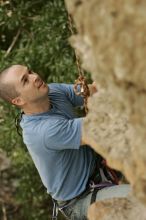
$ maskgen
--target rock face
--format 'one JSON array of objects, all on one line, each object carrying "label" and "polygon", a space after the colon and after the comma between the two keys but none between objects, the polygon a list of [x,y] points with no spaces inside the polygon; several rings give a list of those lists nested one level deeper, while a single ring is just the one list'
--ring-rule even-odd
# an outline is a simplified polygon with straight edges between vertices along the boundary
[{"label": "rock face", "polygon": [[94,219],[105,220],[134,220],[132,219],[146,220],[146,210],[144,206],[136,201],[135,198],[132,197],[124,199],[122,198],[117,199],[117,198],[110,200],[103,201],[95,203],[90,207],[88,215],[90,220],[96,220]]},{"label": "rock face", "polygon": [[95,150],[101,154],[106,158],[109,165],[114,168],[122,171],[132,186],[134,194],[146,205],[146,173],[145,169],[146,165],[146,112],[145,108],[146,104],[146,63],[145,59],[146,55],[146,0],[130,0],[126,1],[118,0],[66,0],[66,5],[69,12],[73,17],[78,33],[77,35],[71,37],[71,43],[82,59],[82,65],[84,69],[91,72],[93,80],[96,82],[99,92],[89,99],[89,113],[86,118],[84,125],[85,140],[93,146]]}]

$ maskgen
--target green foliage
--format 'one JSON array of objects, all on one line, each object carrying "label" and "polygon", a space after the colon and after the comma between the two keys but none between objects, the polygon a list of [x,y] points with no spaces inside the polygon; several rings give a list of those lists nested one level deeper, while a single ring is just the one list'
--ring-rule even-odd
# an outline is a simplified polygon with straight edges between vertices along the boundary
[{"label": "green foliage", "polygon": [[[43,77],[49,81],[61,82],[68,81],[74,81],[75,71],[76,73],[76,68],[73,61],[74,51],[70,47],[68,43],[68,38],[70,34],[68,31],[67,16],[66,10],[64,6],[64,2],[55,0],[43,1],[34,1],[14,0],[12,1],[6,1],[6,3],[1,6],[0,13],[1,35],[0,43],[1,45],[0,60],[1,58],[1,67],[3,68],[11,64],[17,64],[15,63],[24,64],[30,66],[33,70],[39,72]],[[18,32],[20,30],[20,34],[13,48],[6,58],[5,56],[6,51],[10,46]]]},{"label": "green foliage", "polygon": [[[4,0],[0,2],[0,68],[1,70],[13,64],[21,64],[29,66],[33,70],[40,74],[47,82],[71,82],[73,83],[78,74],[75,62],[74,52],[69,45],[68,40],[70,33],[68,29],[67,15],[63,0],[30,0]],[[19,209],[15,214],[11,213],[8,217],[8,219],[27,220],[44,220],[48,219],[51,212],[52,203],[41,182],[35,167],[21,139],[17,134],[15,127],[15,118],[18,111],[12,106],[10,106],[2,101],[0,101],[0,146],[12,160],[11,167],[7,172],[9,174],[9,178],[13,181],[14,189],[13,196],[14,202],[18,205]]]}]

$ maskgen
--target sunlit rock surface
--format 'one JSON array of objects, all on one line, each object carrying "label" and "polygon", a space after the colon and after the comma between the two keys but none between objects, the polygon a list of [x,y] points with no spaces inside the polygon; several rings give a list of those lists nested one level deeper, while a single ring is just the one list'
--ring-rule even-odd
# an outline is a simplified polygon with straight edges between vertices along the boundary
[{"label": "sunlit rock surface", "polygon": [[99,202],[94,203],[89,209],[88,216],[90,220],[98,220],[96,219],[103,220],[135,220],[133,219],[140,220],[146,220],[146,211],[145,206],[139,203],[135,200],[135,198],[130,197],[126,199],[121,198],[117,198],[110,200],[106,200]]},{"label": "sunlit rock surface", "polygon": [[142,203],[146,205],[146,59],[146,0],[130,0],[126,1],[108,0],[66,0],[66,5],[69,12],[72,16],[77,28],[78,34],[71,37],[70,41],[72,45],[76,49],[82,60],[82,65],[84,69],[91,72],[93,80],[96,82],[99,92],[89,99],[89,113],[84,124],[84,132],[86,141],[92,145],[96,151],[103,155],[107,160],[109,165],[114,168],[121,170],[124,174],[132,186],[134,194]]}]

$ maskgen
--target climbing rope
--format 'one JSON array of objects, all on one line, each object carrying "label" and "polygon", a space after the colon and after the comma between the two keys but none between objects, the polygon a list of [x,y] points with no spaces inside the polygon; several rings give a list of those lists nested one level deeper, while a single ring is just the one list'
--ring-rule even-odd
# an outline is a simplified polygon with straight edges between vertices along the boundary
[{"label": "climbing rope", "polygon": [[[88,101],[88,97],[90,96],[90,93],[88,85],[86,78],[84,74],[84,70],[81,67],[81,65],[79,57],[76,53],[76,50],[75,53],[76,63],[78,71],[78,75],[79,75],[77,80],[75,80],[74,91],[76,94],[76,95],[80,96],[79,95],[83,97],[84,101],[84,106],[85,112],[87,115],[88,111],[88,107],[87,105]],[[73,36],[74,32],[73,21],[71,16],[72,15],[68,14],[68,26],[71,33]],[[80,91],[78,91],[78,86],[80,86]]]}]

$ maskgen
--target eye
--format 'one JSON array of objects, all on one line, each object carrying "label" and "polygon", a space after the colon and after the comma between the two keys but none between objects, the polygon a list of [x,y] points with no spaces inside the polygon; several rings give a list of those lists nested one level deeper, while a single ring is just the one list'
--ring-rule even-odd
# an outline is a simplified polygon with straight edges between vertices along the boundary
[{"label": "eye", "polygon": [[24,86],[28,81],[28,79],[26,77],[24,80]]},{"label": "eye", "polygon": [[33,72],[30,70],[28,70],[28,74],[32,74]]}]

